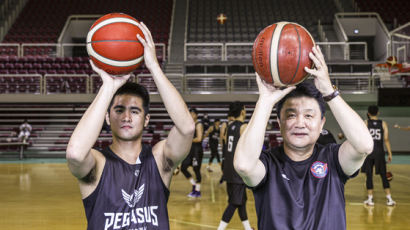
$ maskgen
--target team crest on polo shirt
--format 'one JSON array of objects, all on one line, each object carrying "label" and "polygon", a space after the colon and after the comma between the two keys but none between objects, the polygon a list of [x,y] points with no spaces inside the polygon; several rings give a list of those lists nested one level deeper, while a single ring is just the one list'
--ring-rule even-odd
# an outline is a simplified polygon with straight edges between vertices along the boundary
[{"label": "team crest on polo shirt", "polygon": [[317,161],[313,163],[310,170],[313,176],[317,178],[324,178],[327,174],[328,170],[327,163],[324,163],[320,161]]}]

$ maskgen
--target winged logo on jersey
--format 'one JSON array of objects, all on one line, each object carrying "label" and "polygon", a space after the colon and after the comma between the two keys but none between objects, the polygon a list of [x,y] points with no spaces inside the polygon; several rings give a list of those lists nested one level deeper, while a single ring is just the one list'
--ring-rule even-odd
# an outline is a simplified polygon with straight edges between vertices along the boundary
[{"label": "winged logo on jersey", "polygon": [[122,189],[122,195],[125,201],[128,205],[128,206],[132,208],[135,207],[136,203],[140,200],[144,191],[144,185],[146,184],[142,184],[138,190],[134,190],[134,192],[133,194],[129,194]]}]

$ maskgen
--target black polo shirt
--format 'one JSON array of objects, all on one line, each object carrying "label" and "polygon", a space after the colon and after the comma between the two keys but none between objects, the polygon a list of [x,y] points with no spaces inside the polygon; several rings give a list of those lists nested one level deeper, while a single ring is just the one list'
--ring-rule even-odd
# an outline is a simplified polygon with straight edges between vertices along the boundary
[{"label": "black polo shirt", "polygon": [[266,174],[262,181],[252,189],[254,194],[256,210],[258,218],[258,229],[278,229],[282,230],[289,229],[300,229],[307,230],[330,229],[334,230],[341,229],[346,229],[345,200],[344,195],[344,186],[349,177],[343,172],[338,159],[339,144],[329,144],[325,146],[316,144],[312,156],[303,161],[297,162],[291,160],[284,152],[283,147],[273,148],[270,152],[266,151],[262,152],[260,159],[266,167]]}]

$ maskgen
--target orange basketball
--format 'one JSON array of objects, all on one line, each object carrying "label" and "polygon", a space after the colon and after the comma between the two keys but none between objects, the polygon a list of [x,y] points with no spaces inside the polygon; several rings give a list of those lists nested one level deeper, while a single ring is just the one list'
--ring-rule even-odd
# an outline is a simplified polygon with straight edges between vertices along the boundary
[{"label": "orange basketball", "polygon": [[144,47],[137,38],[136,35],[139,34],[144,38],[142,31],[136,25],[138,21],[134,18],[128,15],[121,13],[112,13],[103,16],[94,23],[87,34],[87,50],[88,54],[95,64],[98,67],[113,75],[123,75],[131,72],[141,65],[143,60]]},{"label": "orange basketball", "polygon": [[393,176],[392,172],[388,171],[387,173],[386,171],[386,177],[388,181],[392,181],[393,180]]},{"label": "orange basketball", "polygon": [[253,45],[252,57],[255,70],[265,82],[278,86],[296,85],[306,79],[309,74],[303,70],[305,66],[311,68],[314,64],[308,56],[315,44],[313,38],[307,30],[299,24],[288,22],[278,22],[267,27],[259,33]]},{"label": "orange basketball", "polygon": [[397,57],[395,56],[391,56],[387,58],[386,62],[389,66],[393,66],[397,64]]}]

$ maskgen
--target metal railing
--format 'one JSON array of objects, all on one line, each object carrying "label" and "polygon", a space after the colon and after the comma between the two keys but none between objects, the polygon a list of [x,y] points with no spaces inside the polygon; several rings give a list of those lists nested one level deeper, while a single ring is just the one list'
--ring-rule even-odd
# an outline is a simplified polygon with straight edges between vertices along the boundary
[{"label": "metal railing", "polygon": [[[95,74],[90,75],[84,74],[47,74],[43,77],[38,74],[16,74],[14,75],[6,74],[0,76],[0,94],[19,93],[33,93],[29,90],[19,90],[20,85],[25,85],[30,81],[32,85],[37,85],[39,90],[34,93],[38,94],[96,94],[101,86],[102,82],[100,77]],[[181,94],[254,94],[258,93],[258,88],[256,83],[255,74],[167,74],[168,78],[171,82]],[[374,80],[379,76],[370,72],[365,72],[361,73],[330,73],[331,80],[342,92],[355,94],[360,93],[371,93],[375,92],[378,86]],[[140,74],[136,76],[132,75],[129,81],[139,83],[147,87],[151,94],[157,94],[158,92],[154,81],[151,74]]]},{"label": "metal railing", "polygon": [[[60,43],[62,44],[54,43],[20,43],[22,44],[16,43],[0,43],[0,55],[9,56],[16,56],[20,57],[27,56],[35,56],[58,57],[65,57],[67,52],[66,49],[76,47],[84,47],[84,52],[86,52],[86,44],[72,43]],[[162,56],[162,60],[166,60],[167,56],[166,51],[166,45],[163,43],[155,43],[156,48],[157,56]],[[13,49],[14,54],[6,53],[1,53],[4,52],[11,52],[5,49],[9,48],[9,50]],[[4,51],[2,49],[2,48],[6,50]]]},{"label": "metal railing", "polygon": [[21,50],[20,44],[16,43],[0,43],[0,56],[20,56]]},{"label": "metal railing", "polygon": [[[152,79],[152,74],[148,73],[150,74],[138,74],[136,77],[135,82],[137,83],[145,86],[151,94],[157,94],[158,92],[156,85],[153,78]],[[185,88],[184,87],[184,75],[182,74],[166,74],[167,78],[180,93],[183,93]]]},{"label": "metal railing", "polygon": [[258,93],[258,88],[256,80],[256,75],[254,74],[232,74],[230,78],[230,91],[231,93],[240,94],[254,94]]},{"label": "metal railing", "polygon": [[320,46],[324,52],[325,58],[327,61],[348,60],[363,60],[367,61],[368,59],[368,47],[366,42],[317,42],[316,44]]},{"label": "metal railing", "polygon": [[201,61],[205,60],[212,61],[221,61],[225,59],[223,49],[224,51],[224,43],[185,43],[184,48],[184,61]]},{"label": "metal railing", "polygon": [[44,78],[43,83],[44,94],[86,94],[90,93],[89,75],[83,74],[45,74]]},{"label": "metal railing", "polygon": [[39,74],[2,74],[0,77],[0,94],[43,94],[43,77]]},{"label": "metal railing", "polygon": [[192,94],[212,94],[225,93],[229,92],[229,74],[185,74],[185,93]]},{"label": "metal railing", "polygon": [[338,87],[339,90],[345,93],[358,94],[371,93],[376,91],[374,87],[373,80],[371,73],[332,73],[330,76],[331,80],[334,85]]},{"label": "metal railing", "polygon": [[223,60],[226,61],[246,60],[252,62],[252,58],[251,54],[252,54],[253,43],[225,43],[224,48],[224,55]]},{"label": "metal railing", "polygon": [[20,52],[21,52],[19,56],[37,55],[39,52],[40,56],[57,57],[57,50],[59,49],[60,45],[55,43],[22,43],[21,46]]},{"label": "metal railing", "polygon": [[[239,61],[252,63],[252,53],[253,43],[186,43],[184,49],[184,59],[186,62],[193,61],[206,61],[210,62],[227,61]],[[327,61],[348,60],[368,60],[368,47],[366,42],[317,42],[317,44],[325,50],[325,57]]]},{"label": "metal railing", "polygon": [[[98,93],[99,88],[102,86],[102,80],[100,76],[96,74],[92,74],[88,77],[90,78],[89,83],[89,87],[90,91],[88,91],[92,94],[94,94]],[[127,80],[130,82],[136,82],[135,79],[136,78],[134,74],[131,74],[130,78]]]}]

